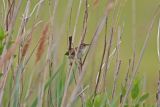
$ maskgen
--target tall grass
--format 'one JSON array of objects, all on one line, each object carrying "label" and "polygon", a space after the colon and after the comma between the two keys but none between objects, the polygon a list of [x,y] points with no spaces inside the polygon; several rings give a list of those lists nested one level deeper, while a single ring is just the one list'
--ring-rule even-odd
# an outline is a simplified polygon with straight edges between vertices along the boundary
[{"label": "tall grass", "polygon": [[[150,93],[143,90],[143,86],[144,82],[143,79],[138,78],[140,70],[139,69],[148,44],[153,32],[153,26],[157,27],[156,23],[160,16],[160,5],[156,6],[152,16],[151,21],[146,32],[146,36],[139,57],[136,48],[136,35],[137,33],[135,24],[136,22],[136,4],[135,0],[132,0],[132,48],[132,53],[127,66],[123,63],[124,59],[121,56],[121,44],[127,42],[122,39],[125,34],[124,30],[126,26],[121,24],[120,18],[127,0],[109,0],[103,4],[103,11],[99,19],[90,34],[88,34],[91,22],[91,18],[97,16],[91,16],[91,8],[97,9],[97,6],[101,6],[104,1],[98,0],[88,1],[90,0],[81,0],[77,1],[71,0],[64,1],[65,10],[61,6],[62,1],[56,0],[34,0],[36,1],[28,0],[25,1],[21,0],[1,0],[1,7],[2,13],[0,23],[0,70],[1,68],[0,77],[0,107],[70,107],[136,107],[155,106],[160,107],[160,80],[158,80],[157,88],[158,92]],[[79,55],[81,51],[81,47],[89,37],[90,42],[86,52],[79,59]],[[158,26],[157,45],[158,60],[160,59],[159,50],[159,37],[160,25]],[[56,20],[58,16],[59,9],[63,12],[62,22]],[[147,103],[148,96],[155,94],[155,100],[149,101],[153,103]],[[93,68],[97,69],[93,71],[89,69],[92,65],[92,61],[99,63],[99,64]],[[123,77],[122,69],[123,64],[128,68]],[[99,42],[98,42],[101,37],[104,39],[100,42],[103,44],[101,48],[97,49]],[[94,60],[96,54],[100,54],[100,58],[98,60]],[[111,72],[113,79],[108,77]],[[91,74],[92,80],[89,78],[88,74]],[[64,54],[68,51],[68,56]],[[69,37],[73,39],[68,41]],[[47,18],[44,18],[47,13]],[[74,52],[70,51],[73,49]]]}]

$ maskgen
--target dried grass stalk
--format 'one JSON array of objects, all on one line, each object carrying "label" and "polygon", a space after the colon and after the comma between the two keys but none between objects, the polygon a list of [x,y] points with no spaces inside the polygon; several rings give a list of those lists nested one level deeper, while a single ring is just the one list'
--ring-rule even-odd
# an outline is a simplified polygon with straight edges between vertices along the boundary
[{"label": "dried grass stalk", "polygon": [[99,0],[94,0],[93,5],[96,6],[99,2]]},{"label": "dried grass stalk", "polygon": [[19,38],[18,36],[15,42],[10,49],[7,50],[6,53],[4,53],[0,60],[0,68],[2,68],[2,67],[11,57],[15,52],[17,47],[20,43],[21,39],[20,35]]},{"label": "dried grass stalk", "polygon": [[22,60],[24,58],[26,54],[31,43],[32,37],[32,31],[29,36],[29,38],[24,45],[22,49]]},{"label": "dried grass stalk", "polygon": [[45,26],[41,34],[41,37],[40,38],[38,47],[36,57],[36,63],[40,60],[42,55],[43,55],[45,48],[45,44],[48,36],[49,24],[45,25]]}]

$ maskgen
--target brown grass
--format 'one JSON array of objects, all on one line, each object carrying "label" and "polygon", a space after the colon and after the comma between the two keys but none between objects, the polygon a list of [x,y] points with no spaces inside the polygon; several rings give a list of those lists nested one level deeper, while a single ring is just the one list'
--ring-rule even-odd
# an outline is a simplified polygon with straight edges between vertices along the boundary
[{"label": "brown grass", "polygon": [[38,47],[36,55],[36,63],[39,62],[39,61],[41,58],[45,50],[45,45],[48,35],[49,28],[49,24],[46,24],[44,27],[44,28],[41,34]]},{"label": "brown grass", "polygon": [[96,6],[98,5],[99,1],[100,0],[94,0],[93,5]]},{"label": "brown grass", "polygon": [[29,38],[24,45],[22,49],[22,58],[24,58],[27,52],[32,40],[32,31],[29,35]]},{"label": "brown grass", "polygon": [[4,56],[3,54],[0,60],[0,68],[2,68],[2,67],[11,57],[15,52],[17,47],[20,43],[21,41],[21,37],[17,37],[16,41],[15,42],[12,46],[12,47],[7,50],[5,54],[4,52]]}]

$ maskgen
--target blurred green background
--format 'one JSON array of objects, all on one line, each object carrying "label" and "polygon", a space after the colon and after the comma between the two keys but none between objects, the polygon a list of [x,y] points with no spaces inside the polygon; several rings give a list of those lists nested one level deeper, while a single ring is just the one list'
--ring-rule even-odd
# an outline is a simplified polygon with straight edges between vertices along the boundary
[{"label": "blurred green background", "polygon": [[[122,5],[120,9],[118,26],[122,28],[124,24],[124,31],[122,35],[122,40],[120,51],[120,58],[122,62],[120,73],[120,81],[118,81],[118,89],[120,89],[121,83],[124,79],[128,66],[128,61],[132,58],[133,54],[133,50],[132,45],[133,39],[132,37],[133,33],[133,29],[137,32],[135,33],[136,51],[136,64],[138,59],[146,36],[152,19],[155,11],[160,2],[159,0],[135,0],[135,27],[133,24],[133,0],[119,0]],[[152,35],[148,43],[139,71],[137,78],[143,79],[144,83],[144,90],[150,93],[150,98],[149,102],[155,102],[156,94],[157,90],[158,72],[160,68],[160,64],[158,61],[156,46],[156,42],[158,25],[158,19],[156,19],[156,23],[154,23],[154,27],[151,35]],[[93,0],[89,0],[88,11],[89,14],[88,19],[88,24],[87,35],[85,39],[86,43],[90,43],[97,26],[99,22],[103,16],[107,0],[99,0],[99,2],[95,7],[93,4]],[[94,55],[95,56],[91,59],[92,64],[88,67],[88,71],[85,80],[85,84],[94,83],[95,81],[95,77],[98,71],[101,59],[103,49],[104,35],[104,30],[100,35],[98,41]],[[73,33],[73,30],[79,2],[79,0],[73,0],[73,4],[70,31],[68,31],[69,21],[67,19],[66,25],[65,32],[60,40],[58,52],[57,63],[59,63],[62,61],[64,54],[67,49],[67,37]],[[53,13],[53,6],[50,7],[49,4],[53,2],[49,0],[45,0],[42,6],[38,20],[44,21],[37,29],[34,35],[33,46],[34,46],[40,35],[42,27],[45,22],[49,21],[50,17],[50,12]],[[65,19],[64,15],[66,11],[67,5],[68,0],[59,0],[58,6],[55,18],[55,23],[54,28],[55,36],[57,36],[61,30],[61,26],[64,24],[63,21]],[[84,15],[85,5],[83,1],[77,28],[76,36],[75,41],[75,45],[77,45],[82,31],[83,17]],[[111,90],[110,87],[112,87],[113,70],[115,69],[115,60],[112,60],[108,75],[108,89]],[[19,27],[22,16],[21,12],[23,12],[26,4],[27,0],[23,0],[23,6],[21,6],[21,11],[18,16],[14,30],[14,34],[16,35],[18,27]],[[3,7],[2,0],[0,0],[0,24],[3,25],[4,23],[4,19],[2,19]],[[30,63],[27,68],[28,71],[34,71],[31,66],[34,64],[34,57],[33,59],[33,63]],[[27,25],[28,29],[32,24],[34,22],[34,18],[31,18],[29,24]],[[112,16],[112,12],[109,17],[109,25],[113,21]],[[32,4],[32,9],[38,0],[31,0]],[[114,39],[113,50],[115,45],[117,34],[115,34]],[[109,33],[111,24],[108,27],[108,35]],[[29,73],[25,73],[28,75],[29,77]]]}]

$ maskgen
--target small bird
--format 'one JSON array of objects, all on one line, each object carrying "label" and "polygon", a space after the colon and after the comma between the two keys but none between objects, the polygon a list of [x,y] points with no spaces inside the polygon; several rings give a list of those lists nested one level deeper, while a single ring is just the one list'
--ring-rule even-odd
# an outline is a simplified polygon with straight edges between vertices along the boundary
[{"label": "small bird", "polygon": [[68,51],[64,54],[67,55],[70,60],[72,60],[76,57],[75,56],[76,53],[78,49],[78,51],[77,55],[77,59],[81,61],[82,58],[87,49],[87,48],[90,44],[81,43],[79,49],[79,51],[78,48],[79,47],[72,48],[72,36],[71,36],[67,39],[69,40],[69,44]]},{"label": "small bird", "polygon": [[[88,47],[90,44],[87,44],[83,43],[81,44],[80,45],[79,50],[77,54],[77,59],[81,60],[81,59],[86,51]],[[68,59],[74,59],[75,57],[75,55],[77,51],[78,47],[74,48],[70,48],[65,54],[66,55],[70,58]]]}]

